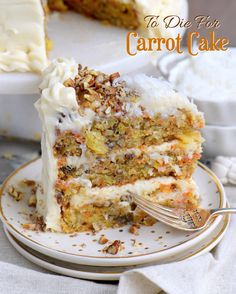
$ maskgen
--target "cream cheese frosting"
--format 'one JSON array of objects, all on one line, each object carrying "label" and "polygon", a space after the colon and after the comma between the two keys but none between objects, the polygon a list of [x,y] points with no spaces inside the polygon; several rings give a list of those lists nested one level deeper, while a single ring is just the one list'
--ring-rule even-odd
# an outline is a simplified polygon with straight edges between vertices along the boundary
[{"label": "cream cheese frosting", "polygon": [[[82,193],[78,195],[73,196],[71,200],[71,204],[76,207],[96,201],[102,200],[113,199],[111,200],[118,199],[124,195],[132,195],[132,193],[146,196],[157,189],[163,184],[178,184],[178,186],[183,193],[187,191],[197,190],[195,182],[191,179],[180,180],[176,180],[172,177],[158,177],[148,180],[138,180],[134,183],[120,186],[112,186],[101,188],[86,188],[82,189]],[[175,198],[179,193],[172,192],[174,193],[158,193],[157,200],[161,199],[162,200],[169,198]]]},{"label": "cream cheese frosting", "polygon": [[158,113],[162,114],[163,116],[168,115],[175,113],[177,109],[181,109],[181,108],[189,110],[196,114],[198,111],[196,105],[188,100],[188,99],[185,95],[175,92],[171,86],[171,84],[164,80],[155,78],[149,77],[144,74],[136,74],[138,75],[122,77],[121,79],[125,80],[129,88],[134,89],[140,94],[140,105],[144,107],[147,112],[152,116]]},{"label": "cream cheese frosting", "polygon": [[44,217],[48,228],[60,231],[60,207],[56,201],[54,185],[57,177],[57,161],[53,154],[53,146],[55,139],[55,128],[57,120],[57,115],[62,111],[67,110],[76,111],[78,107],[76,101],[76,97],[74,89],[64,86],[63,83],[69,78],[74,78],[76,74],[76,63],[72,60],[59,59],[51,63],[49,67],[44,71],[43,80],[40,86],[42,93],[40,100],[36,102],[35,106],[39,113],[41,120],[42,120],[43,134],[41,141],[43,166],[41,179],[42,185],[42,191],[38,190],[37,193],[37,207],[38,213]]},{"label": "cream cheese frosting", "polygon": [[36,72],[42,72],[47,65],[47,60],[45,44],[45,22],[44,13],[41,1],[37,0],[14,0],[10,1],[6,0],[1,0],[0,3],[0,72],[10,72],[14,71],[25,72],[29,71]]}]

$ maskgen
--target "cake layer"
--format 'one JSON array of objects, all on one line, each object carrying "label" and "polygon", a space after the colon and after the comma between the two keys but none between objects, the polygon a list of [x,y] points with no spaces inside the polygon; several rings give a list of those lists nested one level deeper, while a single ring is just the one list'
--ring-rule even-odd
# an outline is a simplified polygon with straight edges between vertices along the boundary
[{"label": "cake layer", "polygon": [[88,146],[90,150],[98,153],[95,146],[100,145],[104,142],[104,145],[108,146],[107,151],[114,150],[118,150],[121,148],[131,148],[141,146],[158,145],[171,140],[180,138],[186,134],[188,137],[195,136],[200,138],[200,134],[193,131],[193,127],[197,127],[197,119],[193,117],[192,113],[181,110],[174,115],[171,115],[163,119],[159,114],[151,118],[143,116],[133,117],[127,117],[123,116],[115,118],[106,118],[94,122],[91,128],[91,130],[86,133],[85,138]]},{"label": "cake layer", "polygon": [[[54,152],[55,156],[59,157],[62,155],[80,155],[81,151],[81,146],[84,142],[88,150],[92,153],[102,156],[114,151],[127,148],[135,148],[145,146],[157,145],[177,139],[186,142],[196,141],[200,142],[202,141],[200,132],[196,130],[197,126],[191,114],[186,115],[181,111],[174,116],[170,116],[166,118],[162,118],[156,117],[152,118],[136,117],[126,117],[121,116],[116,118],[110,117],[105,118],[102,120],[96,121],[90,126],[81,131],[79,134],[75,132],[60,132],[59,130],[54,147]],[[198,124],[202,123],[201,119]]]},{"label": "cake layer", "polygon": [[[182,162],[177,162],[171,163],[175,160],[172,160],[167,164],[158,163],[157,161],[150,161],[140,162],[140,160],[128,160],[121,164],[111,164],[104,162],[104,164],[98,165],[91,169],[86,170],[85,176],[91,183],[92,187],[105,187],[111,185],[122,185],[128,183],[132,183],[139,179],[148,179],[159,176],[174,176],[179,179],[184,178],[189,178],[192,174],[195,169],[197,159],[201,156],[198,156],[198,158],[190,160],[188,163]],[[82,169],[72,168],[68,165],[60,168],[59,171],[59,177],[58,184],[56,184],[56,187],[63,187],[67,185],[67,181],[70,181],[70,179],[76,179],[84,173]]]},{"label": "cake layer", "polygon": [[84,188],[80,190],[79,194],[76,194],[69,199],[63,198],[62,207],[62,227],[67,232],[85,230],[91,228],[92,230],[94,223],[101,228],[105,228],[135,222],[144,223],[147,215],[138,210],[132,200],[132,194],[136,194],[144,197],[156,203],[173,207],[192,209],[198,205],[198,195],[196,186],[192,179],[184,180],[176,180],[170,177],[161,177],[150,180],[142,181],[137,181],[133,184],[129,184],[117,187],[118,186],[112,186],[104,188]]},{"label": "cake layer", "polygon": [[79,156],[70,156],[61,158],[58,162],[58,174],[59,186],[66,186],[68,181],[81,177],[88,179],[91,183],[91,187],[101,187],[111,185],[122,185],[130,182],[134,182],[139,179],[148,179],[160,176],[174,176],[177,178],[190,178],[196,166],[196,162],[200,157],[201,147],[200,143],[194,142],[187,147],[177,140],[173,141],[160,145],[138,148],[126,149],[122,149],[119,151],[110,153],[105,156],[91,156],[91,153],[86,153]]},{"label": "cake layer", "polygon": [[61,226],[64,232],[69,233],[77,231],[98,230],[105,228],[115,227],[125,225],[123,224],[131,223],[133,219],[133,215],[131,212],[131,205],[123,205],[118,201],[111,201],[108,208],[105,206],[99,207],[95,204],[88,204],[78,208],[66,208],[62,210]]}]

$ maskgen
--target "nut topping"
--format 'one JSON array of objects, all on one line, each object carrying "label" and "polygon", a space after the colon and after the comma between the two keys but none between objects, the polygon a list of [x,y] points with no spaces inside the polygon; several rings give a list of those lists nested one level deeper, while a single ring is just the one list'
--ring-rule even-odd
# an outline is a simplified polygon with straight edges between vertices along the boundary
[{"label": "nut topping", "polygon": [[[124,83],[119,82],[113,85],[114,80],[120,77],[120,74],[117,72],[110,75],[105,74],[100,72],[88,69],[87,67],[83,68],[80,64],[78,68],[78,73],[74,80],[68,79],[64,84],[65,86],[74,88],[77,96],[77,101],[80,106],[82,106],[78,109],[85,108],[89,108],[96,112],[100,115],[109,115],[120,111],[126,112],[124,105],[134,97],[137,97],[137,94],[133,91],[128,90],[124,87]],[[94,104],[95,101],[99,103]]]},{"label": "nut topping", "polygon": [[28,206],[31,207],[36,207],[37,201],[36,195],[31,195],[28,201]]},{"label": "nut topping", "polygon": [[110,81],[112,82],[116,79],[120,77],[120,76],[119,72],[117,72],[110,75]]},{"label": "nut topping", "polygon": [[140,225],[138,224],[133,224],[129,229],[129,231],[130,233],[135,235],[139,235],[139,231]]},{"label": "nut topping", "polygon": [[23,199],[24,195],[21,191],[17,191],[15,187],[14,186],[10,186],[8,190],[8,194],[13,197],[16,201],[19,201]]},{"label": "nut topping", "polygon": [[103,235],[102,234],[98,241],[99,244],[103,244],[102,245],[107,243],[108,241],[108,239]]},{"label": "nut topping", "polygon": [[120,240],[115,240],[113,243],[103,249],[103,251],[110,254],[115,255],[123,249],[123,248],[122,244]]}]

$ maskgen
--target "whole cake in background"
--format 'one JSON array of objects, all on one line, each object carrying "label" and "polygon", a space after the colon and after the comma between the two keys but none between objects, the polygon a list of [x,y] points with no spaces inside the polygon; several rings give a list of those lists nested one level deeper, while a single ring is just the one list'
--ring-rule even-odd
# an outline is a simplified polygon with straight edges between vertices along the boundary
[{"label": "whole cake in background", "polygon": [[[50,15],[46,15],[45,11],[54,10],[64,11],[69,9],[74,10],[86,15],[112,24],[130,29],[138,30],[144,36],[163,37],[177,35],[177,31],[183,33],[184,29],[166,29],[163,22],[160,20],[160,25],[156,28],[146,28],[147,24],[144,20],[144,17],[151,14],[159,15],[163,17],[167,15],[176,14],[186,17],[188,8],[187,0],[150,0],[146,1],[142,0],[127,0],[123,1],[119,0],[58,0],[16,0],[14,1],[0,0],[0,72],[33,72],[40,73],[47,67],[48,63],[47,53],[53,48],[53,40],[48,39],[46,35],[47,27],[50,26]],[[81,28],[78,21],[78,30],[81,30]]]},{"label": "whole cake in background", "polygon": [[147,215],[136,207],[132,200],[132,195],[137,194],[160,204],[178,208],[193,209],[199,205],[199,197],[196,185],[191,177],[200,158],[202,138],[199,130],[204,126],[204,120],[202,114],[198,112],[197,107],[184,96],[174,91],[167,82],[141,74],[127,77],[120,77],[118,73],[109,75],[77,65],[75,61],[66,59],[59,59],[52,62],[44,73],[41,86],[42,92],[41,98],[36,104],[43,125],[42,146],[42,186],[37,193],[37,213],[43,217],[47,228],[55,231],[72,232],[105,228],[116,226],[121,226],[127,223],[137,223],[148,225],[153,223]]},{"label": "whole cake in background", "polygon": [[47,65],[46,45],[45,28],[45,20],[44,11],[40,0],[30,0],[26,1],[18,0],[12,1],[0,0],[0,72],[10,72],[14,71],[25,72],[29,71],[32,72],[42,72]]},{"label": "whole cake in background", "polygon": [[[126,28],[132,30],[137,30],[142,36],[159,37],[168,37],[177,35],[176,29],[166,29],[163,21],[163,18],[169,15],[178,15],[185,18],[187,17],[188,5],[187,0],[108,0],[48,0],[48,6],[50,10],[64,12],[68,10],[73,10],[89,17],[97,19],[108,23],[114,25]],[[158,22],[158,26],[154,27],[149,24],[148,29],[147,26],[151,16],[159,16]],[[183,33],[184,29],[177,29],[178,31]]]}]

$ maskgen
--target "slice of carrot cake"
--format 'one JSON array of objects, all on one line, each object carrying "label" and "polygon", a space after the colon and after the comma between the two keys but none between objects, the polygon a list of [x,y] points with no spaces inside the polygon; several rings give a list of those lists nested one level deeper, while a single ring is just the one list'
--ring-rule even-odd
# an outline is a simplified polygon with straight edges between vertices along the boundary
[{"label": "slice of carrot cake", "polygon": [[73,60],[59,59],[52,62],[45,72],[41,86],[42,92],[41,98],[36,104],[43,125],[42,150],[43,169],[42,174],[42,186],[37,195],[37,211],[43,216],[47,228],[57,231],[71,232],[87,230],[97,227],[108,227],[134,222],[145,223],[146,215],[137,208],[132,201],[132,195],[137,194],[159,203],[173,207],[192,208],[198,205],[199,198],[196,185],[191,177],[200,158],[202,138],[199,129],[204,126],[203,116],[198,111],[195,105],[184,96],[174,91],[167,82],[141,74],[121,78],[118,73],[109,75],[77,65]]}]

